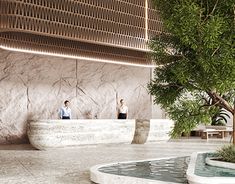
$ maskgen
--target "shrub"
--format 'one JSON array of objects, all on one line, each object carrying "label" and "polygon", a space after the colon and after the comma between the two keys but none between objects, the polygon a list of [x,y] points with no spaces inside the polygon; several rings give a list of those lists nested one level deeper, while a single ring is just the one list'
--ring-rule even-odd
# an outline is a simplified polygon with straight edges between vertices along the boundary
[{"label": "shrub", "polygon": [[217,151],[218,158],[219,156],[223,161],[235,163],[235,145],[228,145],[221,148],[221,149]]}]

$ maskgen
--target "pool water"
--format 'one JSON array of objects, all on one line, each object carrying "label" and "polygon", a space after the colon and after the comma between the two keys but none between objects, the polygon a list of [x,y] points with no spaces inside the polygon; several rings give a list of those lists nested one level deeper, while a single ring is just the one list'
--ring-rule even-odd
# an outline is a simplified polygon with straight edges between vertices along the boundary
[{"label": "pool water", "polygon": [[[133,177],[148,179],[161,181],[165,182],[180,183],[188,183],[186,177],[186,173],[190,159],[190,157],[176,157],[178,158],[163,159],[159,160],[143,161],[139,162],[119,163],[109,166],[105,166],[98,169],[100,172],[117,175]],[[235,177],[235,169],[229,169],[217,167],[206,165],[205,160],[206,157],[211,157],[215,154],[211,153],[204,153],[202,154],[198,154],[196,167],[195,168],[195,175],[206,177]]]},{"label": "pool water", "polygon": [[104,167],[99,168],[100,173],[101,172],[118,175],[125,176],[135,177],[147,179],[165,181],[177,183],[187,183],[186,174],[186,172],[188,165],[190,157],[179,157],[177,158],[165,159],[161,160],[145,161],[140,162],[122,163]]},{"label": "pool water", "polygon": [[[210,166],[206,164],[205,165],[205,161],[206,157],[212,157],[215,155],[212,153],[205,153],[203,154],[198,154],[195,170],[195,174],[199,176],[206,177],[235,177],[235,171],[234,169],[230,169],[219,167]],[[233,179],[235,180],[235,178]],[[235,183],[235,181],[233,182]]]}]

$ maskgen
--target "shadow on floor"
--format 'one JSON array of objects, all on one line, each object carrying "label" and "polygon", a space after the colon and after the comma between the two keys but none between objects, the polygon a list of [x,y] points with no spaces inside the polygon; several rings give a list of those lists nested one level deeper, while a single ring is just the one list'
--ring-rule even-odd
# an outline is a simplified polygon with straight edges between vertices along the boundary
[{"label": "shadow on floor", "polygon": [[33,145],[28,144],[12,144],[8,145],[0,145],[0,150],[37,150],[33,147],[31,146]]}]

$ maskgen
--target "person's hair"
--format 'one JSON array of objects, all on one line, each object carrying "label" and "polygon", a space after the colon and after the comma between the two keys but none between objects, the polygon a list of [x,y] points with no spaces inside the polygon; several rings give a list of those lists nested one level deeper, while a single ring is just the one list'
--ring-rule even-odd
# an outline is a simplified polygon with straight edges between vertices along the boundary
[{"label": "person's hair", "polygon": [[120,103],[123,102],[123,98],[122,100],[121,98]]},{"label": "person's hair", "polygon": [[65,100],[64,103],[65,104],[69,102],[68,100]]}]

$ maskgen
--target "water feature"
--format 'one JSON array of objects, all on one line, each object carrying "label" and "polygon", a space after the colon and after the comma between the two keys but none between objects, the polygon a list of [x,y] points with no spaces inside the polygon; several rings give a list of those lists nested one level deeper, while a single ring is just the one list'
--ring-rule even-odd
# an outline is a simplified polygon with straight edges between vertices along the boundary
[{"label": "water feature", "polygon": [[177,157],[179,158],[164,159],[160,160],[144,161],[140,162],[122,163],[117,164],[110,166],[105,166],[98,169],[101,172],[105,173],[118,175],[135,177],[148,179],[155,180],[171,182],[178,183],[187,183],[186,174],[186,172],[188,164],[190,157]]},{"label": "water feature", "polygon": [[[115,184],[124,182],[126,177],[127,184],[140,182],[145,183],[158,183],[157,181],[164,183],[181,183],[185,184],[189,182],[195,184],[216,183],[216,180],[226,181],[222,183],[235,184],[235,169],[230,169],[210,166],[205,163],[205,157],[213,157],[214,153],[198,153],[195,158],[191,157],[191,161],[189,157],[165,158],[161,159],[141,161],[111,164],[99,166],[94,166],[97,168],[91,170],[92,175],[97,183],[104,183],[105,180],[110,181]],[[99,181],[99,177],[102,178],[100,182]],[[189,181],[187,179],[187,175],[188,175]],[[188,172],[186,176],[186,171]],[[190,163],[193,161],[193,164]]]},{"label": "water feature", "polygon": [[[231,169],[224,168],[220,167],[208,166],[210,165],[205,164],[205,161],[206,157],[212,157],[215,155],[212,153],[204,153],[202,154],[198,154],[196,163],[197,163],[195,167],[195,175],[201,176],[204,177],[235,177],[235,170]],[[233,179],[235,180],[235,178]],[[235,181],[233,182],[235,183]]]}]

